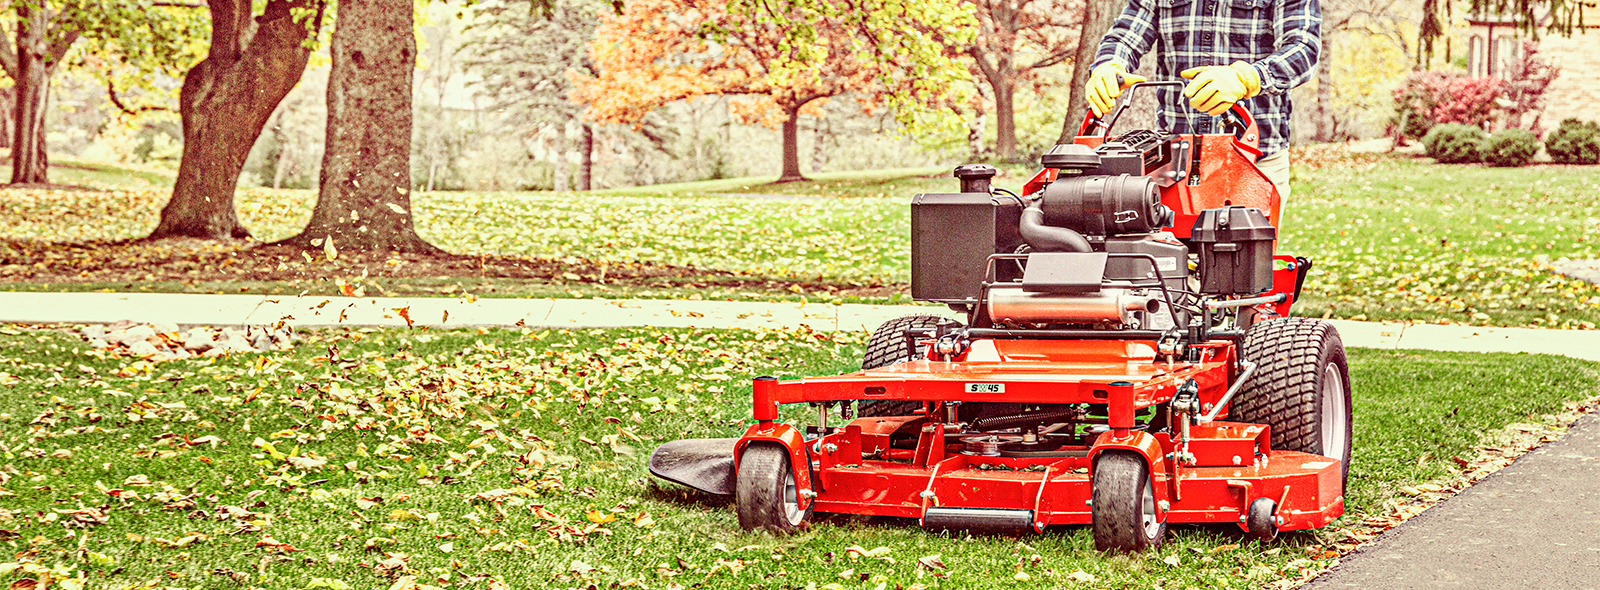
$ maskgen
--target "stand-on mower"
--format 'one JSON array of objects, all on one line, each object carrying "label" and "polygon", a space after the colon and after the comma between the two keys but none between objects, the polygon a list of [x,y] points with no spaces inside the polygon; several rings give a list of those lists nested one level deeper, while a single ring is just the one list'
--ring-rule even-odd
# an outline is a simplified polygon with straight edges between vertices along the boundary
[{"label": "stand-on mower", "polygon": [[[1337,331],[1325,321],[1287,317],[1311,261],[1274,254],[1281,197],[1256,166],[1258,130],[1250,114],[1236,105],[1226,118],[1232,132],[1196,135],[1137,129],[1111,138],[1110,130],[1127,99],[1105,121],[1087,116],[1075,143],[1053,147],[1020,195],[989,187],[995,168],[980,164],[957,167],[961,193],[917,195],[912,201],[912,298],[946,304],[967,316],[965,322],[923,314],[887,322],[872,335],[859,373],[784,381],[762,376],[753,382],[753,423],[742,438],[681,440],[661,445],[650,457],[651,473],[714,494],[733,494],[741,527],[786,532],[802,528],[815,512],[917,518],[925,528],[1021,534],[1054,525],[1091,525],[1098,549],[1136,551],[1160,545],[1169,523],[1236,523],[1256,539],[1273,539],[1279,531],[1320,528],[1342,514],[1352,436],[1351,397],[1345,352]],[[802,428],[779,421],[778,405],[798,403],[816,408],[816,424]],[[829,425],[831,412],[839,411],[843,425]]]}]

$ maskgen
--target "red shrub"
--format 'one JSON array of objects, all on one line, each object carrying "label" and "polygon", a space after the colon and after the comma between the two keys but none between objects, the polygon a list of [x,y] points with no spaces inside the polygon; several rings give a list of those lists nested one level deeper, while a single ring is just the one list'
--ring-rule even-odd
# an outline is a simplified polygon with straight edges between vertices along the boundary
[{"label": "red shrub", "polygon": [[1436,103],[1431,114],[1435,123],[1460,123],[1483,127],[1493,116],[1497,107],[1496,101],[1504,92],[1504,82],[1497,77],[1469,78],[1462,76],[1451,80],[1448,86],[1448,94]]}]

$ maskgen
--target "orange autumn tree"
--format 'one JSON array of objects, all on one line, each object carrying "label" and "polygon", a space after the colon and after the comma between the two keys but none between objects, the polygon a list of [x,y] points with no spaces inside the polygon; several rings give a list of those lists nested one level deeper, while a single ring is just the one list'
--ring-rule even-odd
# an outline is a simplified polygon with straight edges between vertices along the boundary
[{"label": "orange autumn tree", "polygon": [[573,99],[587,106],[586,117],[603,122],[637,124],[648,113],[671,102],[709,95],[739,95],[731,110],[739,120],[781,130],[783,142],[781,182],[804,180],[798,162],[797,119],[829,98],[850,93],[869,106],[886,106],[913,133],[957,125],[953,108],[970,90],[965,69],[955,60],[956,52],[970,43],[974,22],[957,0],[927,0],[905,4],[894,0],[630,0],[622,13],[603,16],[590,50],[597,76],[569,73],[576,83]]}]

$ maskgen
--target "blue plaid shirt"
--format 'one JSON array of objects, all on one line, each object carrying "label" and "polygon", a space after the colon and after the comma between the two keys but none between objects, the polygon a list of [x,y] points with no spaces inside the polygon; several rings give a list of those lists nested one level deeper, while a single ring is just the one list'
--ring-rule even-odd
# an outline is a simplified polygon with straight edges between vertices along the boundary
[{"label": "blue plaid shirt", "polygon": [[[1321,15],[1319,0],[1131,0],[1100,43],[1093,68],[1115,60],[1130,72],[1136,69],[1142,56],[1153,47],[1157,52],[1157,80],[1179,79],[1179,73],[1193,67],[1248,62],[1256,68],[1261,78],[1261,94],[1240,102],[1259,123],[1263,156],[1289,147],[1291,106],[1288,91],[1312,78],[1319,55]],[[1179,90],[1165,87],[1157,89],[1160,105],[1158,115],[1160,127],[1178,133],[1220,133],[1220,119],[1192,109]]]}]

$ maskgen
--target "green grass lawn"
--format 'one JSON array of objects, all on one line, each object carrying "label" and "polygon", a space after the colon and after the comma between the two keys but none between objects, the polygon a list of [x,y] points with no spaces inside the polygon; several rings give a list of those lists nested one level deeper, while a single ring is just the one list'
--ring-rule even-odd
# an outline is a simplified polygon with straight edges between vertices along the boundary
[{"label": "green grass lawn", "polygon": [[1600,259],[1600,168],[1573,166],[1538,166],[1518,168],[1422,164],[1414,161],[1385,160],[1364,164],[1326,167],[1299,177],[1289,204],[1282,250],[1315,258],[1317,267],[1306,286],[1309,296],[1301,313],[1349,318],[1433,321],[1443,319],[1462,323],[1594,328],[1600,320],[1600,288],[1552,273],[1549,264],[1556,259]]},{"label": "green grass lawn", "polygon": [[[1431,164],[1419,160],[1376,157],[1344,158],[1313,155],[1297,172],[1280,249],[1316,260],[1299,313],[1326,317],[1592,329],[1600,320],[1600,287],[1559,276],[1550,270],[1551,260],[1600,257],[1600,204],[1592,197],[1600,186],[1594,167],[1537,166],[1509,169]],[[430,193],[413,195],[416,222],[421,235],[452,252],[580,259],[619,264],[642,261],[737,273],[749,278],[815,282],[843,286],[902,285],[909,281],[909,196],[921,192],[956,190],[956,181],[943,169],[818,174],[813,182],[769,184],[763,179],[734,179],[586,193]],[[0,239],[113,240],[143,236],[153,229],[167,193],[155,188],[112,192],[0,191]],[[315,196],[308,191],[245,189],[238,196],[241,219],[259,238],[269,241],[293,235],[308,220]],[[606,293],[587,287],[493,284],[473,292],[491,296],[675,296],[671,290],[634,290]],[[173,283],[161,285],[82,285],[75,287],[238,292],[237,288]],[[1027,176],[1024,168],[1009,168],[997,185],[1017,189]],[[771,298],[789,295],[723,289],[706,296]],[[255,292],[301,292],[305,285],[241,285]],[[426,294],[440,286],[404,284],[388,289],[398,294]],[[821,198],[765,198],[719,194],[729,192]]]},{"label": "green grass lawn", "polygon": [[[1131,557],[1099,555],[1086,528],[1065,527],[1018,539],[933,535],[908,522],[828,518],[794,538],[742,533],[727,502],[654,484],[642,466],[652,447],[681,437],[736,436],[748,419],[751,376],[831,374],[858,366],[864,334],[650,329],[567,331],[344,330],[307,332],[294,352],[155,364],[94,354],[72,334],[50,329],[3,329],[0,337],[0,541],[10,546],[0,582],[51,575],[99,588],[205,587],[388,588],[394,575],[414,575],[423,584],[453,588],[556,587],[857,588],[1255,587],[1328,564],[1323,552],[1340,531],[1291,535],[1267,546],[1246,540],[1232,527],[1178,526],[1160,551]],[[1532,421],[1596,392],[1600,366],[1562,357],[1351,351],[1357,430],[1345,526],[1410,499],[1400,488],[1460,472],[1454,461],[1507,424]],[[877,557],[850,557],[852,545]]]}]

